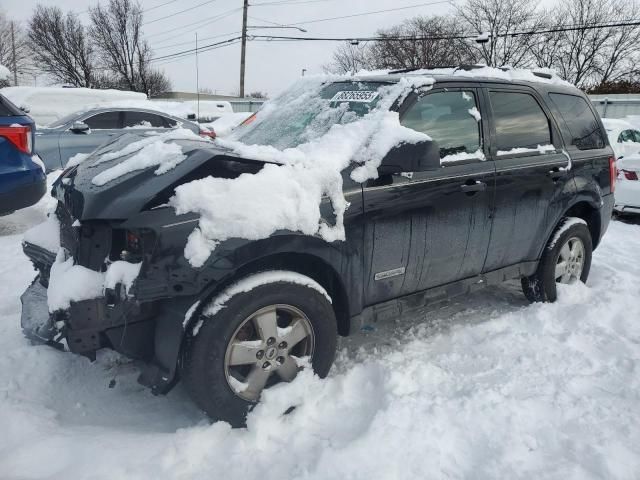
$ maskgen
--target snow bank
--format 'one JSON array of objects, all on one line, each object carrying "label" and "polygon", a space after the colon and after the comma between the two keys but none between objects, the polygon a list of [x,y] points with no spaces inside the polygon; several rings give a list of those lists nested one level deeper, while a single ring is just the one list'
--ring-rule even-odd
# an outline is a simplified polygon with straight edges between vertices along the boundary
[{"label": "snow bank", "polygon": [[10,78],[10,70],[6,67],[4,65],[0,64],[0,80],[6,80]]},{"label": "snow bank", "polygon": [[[129,144],[121,150],[98,155],[94,165],[112,161],[130,155],[132,156],[117,163],[112,167],[101,172],[91,179],[94,185],[101,186],[126,174],[134,171],[141,170],[154,166],[158,166],[154,173],[159,175],[173,169],[187,157],[182,152],[182,147],[175,143],[167,143],[176,140],[193,140],[205,142],[210,141],[197,135],[190,130],[177,128],[161,134],[152,134],[143,139]],[[75,156],[72,160],[76,163],[82,162],[85,158]]]},{"label": "snow bank", "polygon": [[[428,136],[400,125],[398,114],[388,110],[394,101],[417,86],[430,85],[433,81],[428,78],[401,79],[397,84],[381,86],[377,92],[377,105],[361,118],[348,110],[345,103],[332,107],[329,101],[320,99],[320,92],[324,87],[328,77],[314,77],[300,82],[276,99],[266,103],[258,113],[254,122],[239,133],[216,141],[219,145],[231,149],[243,157],[258,159],[279,164],[268,164],[257,174],[244,174],[234,180],[209,177],[179,186],[169,202],[179,214],[196,211],[200,216],[199,224],[189,237],[185,250],[185,256],[194,267],[201,267],[220,241],[236,237],[253,240],[267,237],[278,230],[296,231],[308,235],[318,234],[328,241],[344,240],[343,216],[348,204],[343,196],[341,172],[353,161],[359,165],[351,172],[354,181],[363,182],[378,175],[377,169],[385,154],[394,146],[402,142],[411,143],[429,140]],[[304,142],[293,147],[279,149],[274,146],[242,143],[241,139],[264,122],[278,123],[273,118],[280,119],[313,114],[313,119],[298,136]],[[320,204],[324,196],[329,197],[336,219],[334,226],[327,224],[320,218]],[[332,125],[328,130],[322,130],[325,125]]]}]

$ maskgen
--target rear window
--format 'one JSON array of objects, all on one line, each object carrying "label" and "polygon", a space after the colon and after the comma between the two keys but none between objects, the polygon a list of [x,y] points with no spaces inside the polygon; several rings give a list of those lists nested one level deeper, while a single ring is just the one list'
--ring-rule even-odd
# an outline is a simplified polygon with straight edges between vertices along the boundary
[{"label": "rear window", "polygon": [[167,128],[161,116],[145,112],[133,111],[126,111],[125,113],[124,128]]},{"label": "rear window", "polygon": [[497,151],[508,151],[515,148],[535,148],[540,145],[551,145],[551,137],[548,119],[535,98],[531,95],[526,93],[491,91],[490,98],[495,120]]},{"label": "rear window", "polygon": [[575,95],[554,93],[550,93],[549,96],[554,104],[558,109],[571,135],[570,143],[579,149],[584,150],[602,148],[604,147],[604,136],[596,117],[584,98]]}]

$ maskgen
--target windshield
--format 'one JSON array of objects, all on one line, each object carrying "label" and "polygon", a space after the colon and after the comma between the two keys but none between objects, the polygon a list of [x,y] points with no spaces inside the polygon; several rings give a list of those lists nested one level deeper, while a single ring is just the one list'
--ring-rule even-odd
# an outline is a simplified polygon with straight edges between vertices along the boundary
[{"label": "windshield", "polygon": [[297,146],[323,136],[334,124],[346,124],[352,122],[373,110],[380,100],[379,88],[387,84],[380,82],[362,82],[346,81],[321,85],[319,90],[300,92],[295,89],[283,95],[258,114],[255,121],[236,130],[233,135],[233,139],[249,145],[269,145],[281,150]]},{"label": "windshield", "polygon": [[75,112],[73,113],[65,116],[53,122],[48,125],[48,128],[57,128],[61,127],[74,120],[80,115],[80,112]]}]

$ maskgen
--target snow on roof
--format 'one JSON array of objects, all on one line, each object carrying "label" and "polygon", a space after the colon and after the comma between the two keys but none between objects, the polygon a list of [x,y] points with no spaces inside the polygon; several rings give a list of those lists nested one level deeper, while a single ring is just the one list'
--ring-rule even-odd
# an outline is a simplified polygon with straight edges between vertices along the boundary
[{"label": "snow on roof", "polygon": [[0,65],[0,80],[4,80],[9,78],[10,76],[10,72],[8,68],[1,64]]},{"label": "snow on roof", "polygon": [[[401,73],[402,76],[447,76],[471,78],[488,78],[512,81],[523,81],[568,86],[572,86],[572,84],[560,78],[554,70],[546,68],[523,69],[507,67],[499,68],[484,66],[477,66],[471,69],[457,68],[445,68],[419,69]],[[376,70],[372,71],[362,70],[355,75],[358,76],[369,76],[392,75],[394,70]]]}]

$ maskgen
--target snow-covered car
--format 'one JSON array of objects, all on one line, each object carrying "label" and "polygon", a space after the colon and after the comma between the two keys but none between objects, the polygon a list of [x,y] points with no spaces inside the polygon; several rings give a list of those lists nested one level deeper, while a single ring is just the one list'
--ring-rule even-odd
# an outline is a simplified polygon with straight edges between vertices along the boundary
[{"label": "snow-covered car", "polygon": [[294,379],[301,367],[310,366],[319,377],[327,375],[336,353],[337,335],[348,335],[437,301],[509,279],[519,279],[529,301],[555,301],[557,284],[587,281],[592,256],[610,222],[615,184],[615,160],[599,118],[583,93],[550,73],[471,67],[344,77],[307,78],[264,106],[255,117],[223,139],[205,140],[190,131],[178,130],[155,136],[123,135],[64,172],[52,189],[58,202],[55,214],[25,235],[23,249],[40,273],[23,295],[22,327],[29,337],[56,344],[65,339],[68,350],[91,357],[101,348],[111,348],[145,363],[139,382],[163,394],[181,378],[194,401],[213,418],[241,425],[265,388]]},{"label": "snow-covered car", "polygon": [[616,119],[603,119],[603,123],[606,129],[611,144],[616,154],[618,171],[614,211],[621,213],[627,213],[640,214],[640,131],[627,121]]},{"label": "snow-covered car", "polygon": [[182,128],[188,129],[203,136],[215,136],[210,130],[202,128],[196,123],[156,111],[137,108],[122,108],[106,107],[77,112],[64,117],[45,128],[41,128],[36,132],[37,139],[36,150],[44,162],[48,171],[64,168],[70,158],[76,155],[89,153],[105,142],[110,141],[113,137],[134,129],[144,132],[155,133],[165,132],[169,129]]}]

